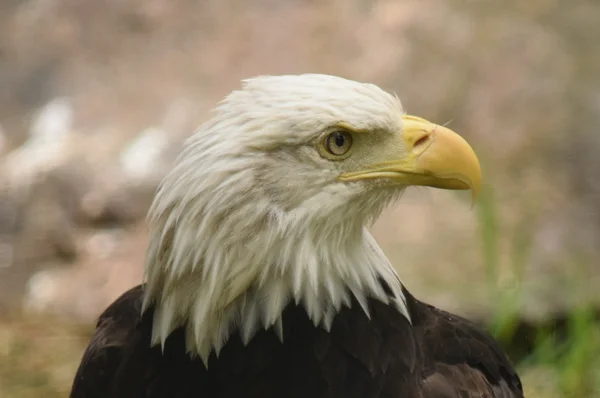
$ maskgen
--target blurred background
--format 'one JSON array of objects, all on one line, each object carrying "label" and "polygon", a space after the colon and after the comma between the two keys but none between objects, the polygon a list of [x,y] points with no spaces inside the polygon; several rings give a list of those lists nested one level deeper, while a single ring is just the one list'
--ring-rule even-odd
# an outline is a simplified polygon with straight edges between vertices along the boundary
[{"label": "blurred background", "polygon": [[319,72],[375,83],[399,96],[409,112],[449,126],[470,141],[481,158],[487,186],[473,208],[467,195],[427,189],[413,189],[373,227],[374,234],[394,263],[407,287],[421,299],[481,322],[501,341],[520,369],[528,397],[600,397],[600,7],[598,0],[370,0],[102,0],[0,0],[0,397],[65,397],[97,316],[118,295],[141,281],[146,239],[145,214],[158,181],[164,175],[184,139],[209,116],[209,110],[244,78],[256,75]]}]

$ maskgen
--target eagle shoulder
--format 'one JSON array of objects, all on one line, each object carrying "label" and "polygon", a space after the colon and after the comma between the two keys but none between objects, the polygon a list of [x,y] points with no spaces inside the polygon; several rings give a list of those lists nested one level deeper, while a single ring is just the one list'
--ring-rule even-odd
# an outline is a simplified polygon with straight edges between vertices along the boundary
[{"label": "eagle shoulder", "polygon": [[141,319],[141,310],[143,290],[143,286],[137,286],[124,293],[103,312],[98,319],[95,330],[88,346],[84,353],[80,364],[75,376],[70,397],[76,398],[108,397],[112,384],[128,348],[132,335],[136,331]]},{"label": "eagle shoulder", "polygon": [[443,397],[483,397],[512,398],[523,397],[523,391],[520,379],[508,357],[494,338],[480,327],[469,320],[415,300],[417,306],[414,329],[424,351],[425,364],[423,375],[423,388],[426,396]]}]

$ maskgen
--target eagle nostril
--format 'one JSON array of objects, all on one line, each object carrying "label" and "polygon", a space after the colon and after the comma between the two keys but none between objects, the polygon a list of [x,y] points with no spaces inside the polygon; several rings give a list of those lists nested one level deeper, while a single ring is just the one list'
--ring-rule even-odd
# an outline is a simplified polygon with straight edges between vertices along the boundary
[{"label": "eagle nostril", "polygon": [[427,134],[416,140],[413,146],[413,148],[416,148],[425,144],[429,141],[430,134]]}]

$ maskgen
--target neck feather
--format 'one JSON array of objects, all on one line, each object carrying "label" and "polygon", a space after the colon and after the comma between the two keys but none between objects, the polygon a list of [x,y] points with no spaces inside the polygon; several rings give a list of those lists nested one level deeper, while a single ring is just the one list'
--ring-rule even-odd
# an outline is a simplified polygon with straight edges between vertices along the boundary
[{"label": "neck feather", "polygon": [[[188,219],[179,221],[176,230],[165,224],[160,230],[164,232],[152,236],[146,263],[147,282],[144,307],[155,306],[152,343],[163,345],[173,330],[181,326],[186,326],[187,351],[199,355],[206,364],[211,351],[218,354],[231,334],[239,333],[244,343],[248,342],[260,328],[273,328],[283,341],[281,314],[290,301],[302,305],[315,326],[329,329],[334,317],[343,306],[350,306],[352,295],[368,315],[367,298],[374,298],[394,306],[409,319],[401,284],[391,265],[368,231],[360,224],[335,225],[320,228],[308,221],[280,230],[267,220],[257,219],[254,227],[218,232],[208,235],[197,235]],[[382,286],[382,281],[390,287],[392,294],[388,295]],[[235,234],[237,244],[231,243],[231,234]],[[228,222],[223,222],[220,229],[227,229]]]}]

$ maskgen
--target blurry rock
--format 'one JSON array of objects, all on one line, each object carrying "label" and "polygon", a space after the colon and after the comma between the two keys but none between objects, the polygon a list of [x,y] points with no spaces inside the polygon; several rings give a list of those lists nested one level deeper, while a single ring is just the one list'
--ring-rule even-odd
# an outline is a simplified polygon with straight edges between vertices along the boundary
[{"label": "blurry rock", "polygon": [[73,108],[71,102],[65,98],[55,98],[44,106],[37,114],[30,130],[30,136],[32,141],[38,143],[50,143],[61,140],[71,132],[73,124]]},{"label": "blurry rock", "polygon": [[119,240],[123,239],[123,233],[120,231],[101,231],[92,235],[86,242],[85,249],[89,256],[103,260],[108,259],[115,255],[115,253],[119,245]]},{"label": "blurry rock", "polygon": [[152,127],[141,132],[125,149],[120,156],[120,163],[125,177],[132,183],[136,185],[156,185],[163,175],[164,166],[166,161],[164,156],[169,143],[167,134],[163,129]]},{"label": "blurry rock", "polygon": [[75,258],[77,254],[75,217],[74,198],[77,192],[70,180],[62,178],[59,173],[52,173],[36,184],[31,189],[31,194],[20,204],[23,208],[18,222],[19,226],[18,235],[19,258],[27,262],[37,262],[45,260],[69,261]]},{"label": "blurry rock", "polygon": [[[118,155],[118,161],[114,161],[114,157],[106,159],[102,163],[94,165],[92,175],[90,179],[91,185],[81,198],[80,205],[81,211],[85,220],[94,224],[127,224],[144,219],[157,185],[164,175],[166,170],[172,159],[173,155],[171,150],[173,146],[169,139],[169,135],[163,128],[153,127],[144,130],[121,150]],[[174,121],[170,120],[168,124],[172,125]]]},{"label": "blurry rock", "polygon": [[99,174],[93,176],[92,184],[80,199],[81,220],[84,224],[101,225],[121,225],[130,224],[143,219],[151,202],[155,184],[149,186],[133,184],[112,165],[113,170]]},{"label": "blurry rock", "polygon": [[73,118],[72,106],[68,100],[60,98],[50,102],[39,111],[30,129],[29,139],[21,146],[8,153],[1,167],[9,189],[20,194],[27,191],[35,182],[45,174],[62,164],[67,158]]},{"label": "blurry rock", "polygon": [[29,312],[40,312],[47,311],[50,305],[61,292],[60,280],[61,272],[53,269],[47,269],[39,272],[33,275],[27,282],[26,295],[24,302],[25,310]]},{"label": "blurry rock", "polygon": [[146,243],[145,230],[137,229],[126,231],[119,229],[106,229],[81,237],[82,254],[72,267],[49,267],[34,274],[28,279],[22,305],[24,311],[30,313],[48,313],[58,315],[85,322],[93,322],[105,307],[126,290],[142,281],[144,250]]},{"label": "blurry rock", "polygon": [[75,227],[72,209],[69,205],[69,193],[59,181],[48,174],[28,188],[26,195],[13,195],[14,191],[9,193],[0,204],[0,242],[3,248],[2,253],[6,266],[0,268],[0,306],[14,305],[20,302],[28,279],[37,272],[49,266],[55,267],[70,263],[77,257],[78,252]]}]

